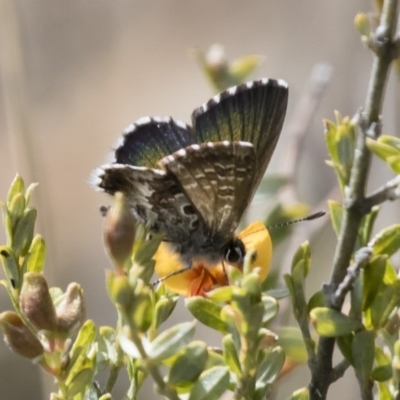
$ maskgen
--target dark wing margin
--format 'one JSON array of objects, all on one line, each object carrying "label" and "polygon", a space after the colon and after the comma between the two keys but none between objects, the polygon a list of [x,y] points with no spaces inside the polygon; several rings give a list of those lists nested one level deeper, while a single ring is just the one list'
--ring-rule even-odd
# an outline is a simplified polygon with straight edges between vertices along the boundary
[{"label": "dark wing margin", "polygon": [[249,142],[253,144],[257,159],[257,172],[254,185],[257,187],[265,172],[273,153],[281,131],[286,113],[288,98],[288,84],[281,80],[274,80],[266,78],[230,88],[214,97],[192,113],[192,119],[196,143],[226,141],[240,141]]},{"label": "dark wing margin", "polygon": [[254,192],[254,180],[256,172],[256,159],[253,146],[247,142],[231,142],[226,141],[217,143],[207,143],[200,145],[193,145],[179,151],[161,160],[159,165],[167,171],[168,175],[173,174],[180,183],[182,190],[198,212],[210,230],[212,235],[221,234],[227,237],[232,235],[251,200]]},{"label": "dark wing margin", "polygon": [[179,243],[183,238],[187,239],[188,233],[197,228],[199,223],[198,218],[190,202],[182,191],[174,176],[168,175],[163,171],[155,169],[118,164],[108,164],[100,167],[95,171],[92,181],[94,186],[112,195],[119,191],[125,194],[133,214],[138,221],[147,225],[154,231],[164,233],[166,239]]},{"label": "dark wing margin", "polygon": [[165,156],[194,143],[193,140],[194,136],[192,128],[183,122],[175,121],[169,117],[164,118],[154,117],[143,117],[127,127],[125,130],[120,143],[115,152],[115,162],[119,164],[125,164],[153,168],[157,168],[157,162]]}]

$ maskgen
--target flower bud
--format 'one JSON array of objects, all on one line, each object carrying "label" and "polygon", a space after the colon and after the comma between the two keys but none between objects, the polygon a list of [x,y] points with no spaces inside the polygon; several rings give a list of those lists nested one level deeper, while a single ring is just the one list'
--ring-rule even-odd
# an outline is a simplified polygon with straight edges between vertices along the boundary
[{"label": "flower bud", "polygon": [[369,39],[371,35],[371,28],[369,19],[367,15],[363,13],[358,13],[354,19],[354,23],[355,27],[360,34],[365,37]]},{"label": "flower bud", "polygon": [[42,330],[55,331],[57,327],[57,323],[55,310],[49,291],[47,283],[42,274],[35,272],[28,272],[24,274],[24,278],[20,296],[20,306],[23,313],[32,325],[38,330]]},{"label": "flower bud", "polygon": [[29,359],[35,359],[43,354],[43,346],[33,333],[26,327],[20,317],[14,312],[8,311],[0,314],[0,325],[3,331],[4,339],[7,344],[13,351],[22,356]]},{"label": "flower bud", "polygon": [[132,254],[133,244],[135,237],[135,233],[136,223],[127,203],[126,198],[122,193],[118,192],[114,196],[114,203],[108,211],[105,219],[104,232],[104,240],[107,251],[110,257],[118,268],[123,268],[130,259]]},{"label": "flower bud", "polygon": [[86,313],[82,287],[76,283],[69,284],[62,300],[56,309],[58,328],[58,332],[65,333],[70,336],[80,328],[84,322]]},{"label": "flower bud", "polygon": [[128,278],[126,275],[122,275],[117,272],[113,271],[107,271],[106,282],[107,287],[109,295],[112,301],[122,307],[129,307],[133,300],[133,293],[132,289],[129,284]]}]

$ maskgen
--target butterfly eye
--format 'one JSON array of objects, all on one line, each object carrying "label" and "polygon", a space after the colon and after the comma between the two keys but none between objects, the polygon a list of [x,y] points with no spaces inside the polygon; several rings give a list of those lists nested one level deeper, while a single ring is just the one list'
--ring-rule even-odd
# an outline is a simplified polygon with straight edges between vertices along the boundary
[{"label": "butterfly eye", "polygon": [[244,245],[242,241],[238,239],[234,239],[231,243],[229,243],[226,249],[225,254],[225,259],[228,263],[233,264],[241,264],[243,261],[245,254],[245,250]]}]

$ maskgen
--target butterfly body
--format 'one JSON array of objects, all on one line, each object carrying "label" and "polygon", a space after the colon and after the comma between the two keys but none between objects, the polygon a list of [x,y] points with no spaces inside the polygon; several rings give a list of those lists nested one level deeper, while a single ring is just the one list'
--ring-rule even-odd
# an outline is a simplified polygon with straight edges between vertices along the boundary
[{"label": "butterfly body", "polygon": [[126,195],[133,214],[137,220],[147,225],[152,231],[163,233],[165,242],[173,252],[178,253],[183,264],[190,267],[195,260],[202,260],[211,266],[225,260],[235,263],[243,261],[244,247],[235,236],[235,231],[243,214],[251,201],[268,165],[279,136],[286,111],[288,92],[286,82],[263,79],[228,89],[194,111],[192,117],[193,127],[169,118],[142,118],[125,130],[121,145],[116,150],[114,163],[100,167],[97,171],[95,185],[110,194],[120,191]]}]

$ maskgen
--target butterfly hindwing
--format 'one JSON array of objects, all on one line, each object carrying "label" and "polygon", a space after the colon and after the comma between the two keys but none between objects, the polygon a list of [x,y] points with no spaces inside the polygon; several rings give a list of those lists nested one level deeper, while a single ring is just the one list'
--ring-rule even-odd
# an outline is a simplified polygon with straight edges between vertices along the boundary
[{"label": "butterfly hindwing", "polygon": [[193,145],[179,151],[161,160],[159,164],[169,173],[174,175],[182,187],[182,189],[202,218],[212,235],[223,233],[228,237],[234,232],[251,198],[249,195],[252,191],[253,182],[256,171],[256,160],[253,146],[246,142],[226,142],[210,143],[199,145]]},{"label": "butterfly hindwing", "polygon": [[119,164],[125,164],[152,168],[156,168],[158,161],[165,156],[194,143],[193,140],[194,135],[191,127],[179,121],[174,121],[172,118],[144,117],[127,127],[122,138],[122,142],[115,152],[115,162]]},{"label": "butterfly hindwing", "polygon": [[253,144],[257,160],[257,173],[254,182],[252,197],[259,183],[263,176],[271,158],[280,134],[286,112],[288,97],[288,88],[286,83],[279,80],[263,79],[233,87],[215,97],[193,112],[192,119],[196,143],[226,141],[240,141],[249,142]]},{"label": "butterfly hindwing", "polygon": [[119,191],[125,194],[129,205],[135,217],[141,222],[148,225],[152,230],[166,234],[166,239],[179,242],[182,238],[186,238],[188,233],[196,228],[198,224],[198,217],[193,208],[190,202],[182,191],[179,184],[173,175],[169,175],[160,170],[119,164],[110,164],[101,167],[96,171],[97,179],[95,183],[99,188],[112,195]]}]

